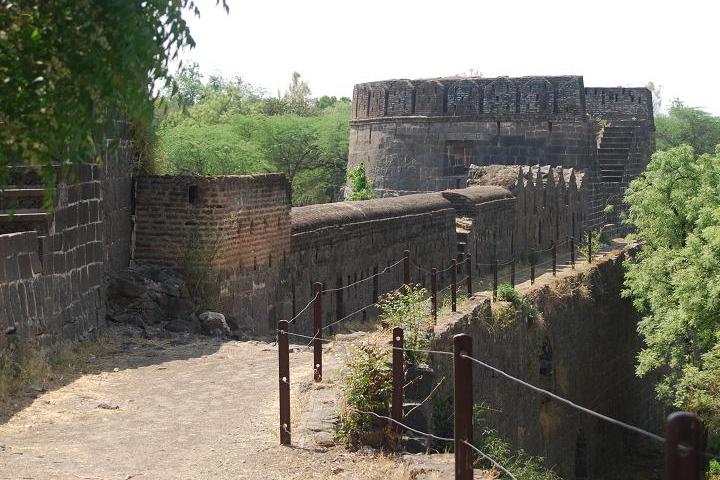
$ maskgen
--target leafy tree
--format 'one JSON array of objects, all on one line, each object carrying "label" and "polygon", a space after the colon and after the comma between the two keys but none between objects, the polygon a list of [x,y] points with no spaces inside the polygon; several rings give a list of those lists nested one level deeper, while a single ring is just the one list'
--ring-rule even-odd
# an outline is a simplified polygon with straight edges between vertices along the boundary
[{"label": "leafy tree", "polygon": [[96,154],[94,135],[107,119],[109,112],[126,112],[131,119],[147,124],[151,121],[153,112],[153,89],[156,84],[172,85],[173,81],[168,71],[168,64],[182,48],[195,46],[182,14],[185,9],[199,16],[199,11],[193,0],[147,0],[141,3],[128,1],[60,0],[56,1],[0,0],[0,150],[0,185],[6,182],[10,164],[35,164],[44,166],[44,179],[49,185],[54,174],[52,164],[59,161],[77,163],[92,160]]},{"label": "leafy tree", "polygon": [[692,146],[697,154],[711,153],[715,150],[715,146],[720,143],[720,118],[714,117],[700,109],[688,107],[678,100],[675,100],[669,110],[668,115],[657,115],[655,119],[657,150],[665,150],[685,144]]},{"label": "leafy tree", "polygon": [[183,106],[188,107],[196,104],[201,97],[204,86],[202,80],[202,75],[199,70],[199,63],[192,63],[192,64],[180,70],[176,78],[177,89],[175,94]]},{"label": "leafy tree", "polygon": [[179,175],[230,175],[249,174],[275,171],[273,165],[267,162],[262,151],[257,144],[242,138],[232,126],[225,124],[213,125],[181,125],[161,131],[156,149],[157,165],[160,172],[164,174]]},{"label": "leafy tree", "polygon": [[301,115],[306,115],[311,113],[311,100],[310,102],[311,91],[307,83],[301,79],[301,74],[297,72],[293,72],[291,82],[286,91],[284,97],[292,112]]},{"label": "leafy tree", "polygon": [[720,433],[720,146],[711,154],[695,155],[692,147],[684,145],[655,153],[645,173],[630,184],[625,199],[629,205],[628,220],[637,227],[636,237],[645,243],[635,258],[626,262],[625,296],[632,298],[635,305],[644,315],[637,329],[646,344],[638,356],[637,373],[642,376],[654,372],[660,377],[656,390],[660,398],[675,407],[698,412],[713,432]]},{"label": "leafy tree", "polygon": [[347,199],[351,201],[364,200],[376,198],[376,195],[371,185],[367,179],[365,169],[363,164],[358,164],[349,170],[347,175],[349,191],[349,195],[347,195]]},{"label": "leafy tree", "polygon": [[[349,134],[348,124],[350,116],[351,102],[346,98],[326,97],[323,101],[310,99],[308,91],[296,97],[304,99],[295,105],[304,115],[294,113],[289,94],[282,98],[268,97],[265,91],[235,78],[211,77],[204,79],[194,64],[178,75],[180,87],[177,94],[192,101],[181,100],[188,108],[165,111],[158,109],[158,143],[156,169],[159,173],[226,174],[253,173],[271,170],[286,172],[293,186],[293,204],[305,204],[327,202],[338,199],[345,179]],[[294,76],[295,90],[303,90],[301,77]],[[232,159],[221,159],[222,152],[228,152]],[[239,159],[242,154],[248,156],[243,160]],[[315,107],[323,102],[324,108]],[[165,102],[171,106],[175,102]]]},{"label": "leafy tree", "polygon": [[319,133],[315,124],[312,119],[298,116],[294,114],[289,114],[270,117],[266,117],[262,123],[263,127],[261,144],[268,160],[285,173],[292,184],[297,174],[302,170],[315,167],[320,152],[320,148],[318,143]]}]

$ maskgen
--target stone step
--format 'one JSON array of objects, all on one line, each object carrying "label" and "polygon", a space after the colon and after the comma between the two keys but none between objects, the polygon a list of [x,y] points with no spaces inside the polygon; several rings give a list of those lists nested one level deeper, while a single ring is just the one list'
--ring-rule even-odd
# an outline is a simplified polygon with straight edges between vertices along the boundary
[{"label": "stone step", "polygon": [[629,152],[622,153],[618,152],[598,151],[598,158],[620,159],[624,159],[628,158]]},{"label": "stone step", "polygon": [[0,210],[0,234],[36,230],[40,233],[46,233],[48,228],[48,222],[50,214],[41,209],[18,209],[13,212],[6,210]]},{"label": "stone step", "polygon": [[625,172],[623,167],[615,168],[611,168],[606,166],[602,166],[600,170],[601,175],[617,175],[617,174],[621,175]]},{"label": "stone step", "polygon": [[606,139],[604,137],[601,143],[601,148],[628,148],[628,149],[632,146],[632,142],[618,139],[610,138],[612,139]]},{"label": "stone step", "polygon": [[634,132],[634,131],[637,127],[633,125],[619,125],[615,124],[613,125],[609,125],[605,127],[604,131],[606,132],[610,131],[611,132]]},{"label": "stone step", "polygon": [[629,153],[629,149],[625,148],[613,147],[607,147],[601,146],[598,150],[599,155],[600,154],[622,154],[626,155]]},{"label": "stone step", "polygon": [[44,200],[44,189],[40,187],[9,187],[4,189],[0,189],[0,210],[14,209],[42,209]]}]

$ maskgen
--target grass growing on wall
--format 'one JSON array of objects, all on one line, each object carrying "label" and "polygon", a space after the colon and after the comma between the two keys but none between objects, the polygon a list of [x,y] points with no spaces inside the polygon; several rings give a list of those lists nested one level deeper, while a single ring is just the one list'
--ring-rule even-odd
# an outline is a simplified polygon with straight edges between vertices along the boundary
[{"label": "grass growing on wall", "polygon": [[521,315],[527,323],[535,323],[541,319],[541,314],[534,305],[529,302],[527,296],[523,295],[508,283],[502,283],[498,286],[497,299],[508,303],[498,307],[495,312],[495,318],[498,324],[502,328],[506,328],[512,325],[518,315]]}]

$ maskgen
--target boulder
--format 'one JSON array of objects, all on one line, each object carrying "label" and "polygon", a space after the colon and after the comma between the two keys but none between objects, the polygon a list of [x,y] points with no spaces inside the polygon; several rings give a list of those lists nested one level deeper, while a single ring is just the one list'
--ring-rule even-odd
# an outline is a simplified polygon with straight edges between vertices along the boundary
[{"label": "boulder", "polygon": [[225,319],[225,317],[222,313],[207,311],[199,314],[199,319],[202,333],[209,336],[215,336],[219,337],[224,336],[229,336],[231,332]]}]

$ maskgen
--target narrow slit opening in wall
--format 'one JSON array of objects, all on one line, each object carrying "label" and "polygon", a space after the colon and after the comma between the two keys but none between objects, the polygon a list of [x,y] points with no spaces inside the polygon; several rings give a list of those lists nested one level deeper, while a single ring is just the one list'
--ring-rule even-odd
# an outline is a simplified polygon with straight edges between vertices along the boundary
[{"label": "narrow slit opening in wall", "polygon": [[198,186],[196,185],[190,185],[188,189],[188,200],[189,204],[194,205],[197,203],[198,199]]}]

